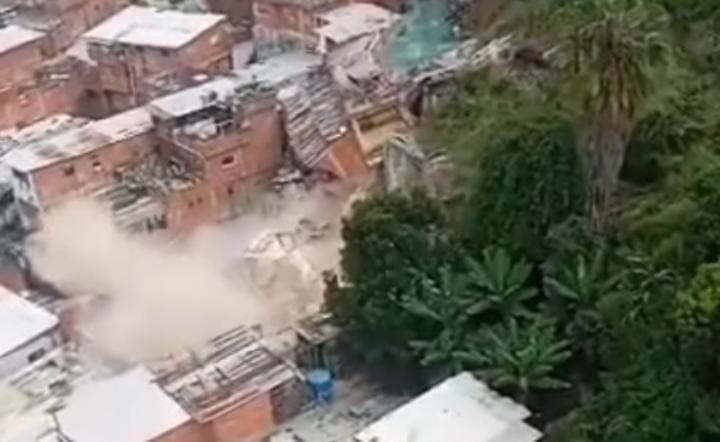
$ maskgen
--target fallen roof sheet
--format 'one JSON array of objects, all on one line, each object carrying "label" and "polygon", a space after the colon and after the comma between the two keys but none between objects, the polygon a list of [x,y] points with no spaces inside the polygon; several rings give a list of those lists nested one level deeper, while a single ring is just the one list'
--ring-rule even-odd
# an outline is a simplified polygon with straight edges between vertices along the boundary
[{"label": "fallen roof sheet", "polygon": [[179,48],[186,45],[203,33],[224,20],[225,16],[219,14],[187,13],[171,10],[160,10],[148,7],[129,6],[105,21],[93,29],[84,34],[84,39],[112,43],[120,43],[128,45],[167,48]]},{"label": "fallen roof sheet", "polygon": [[522,406],[506,398],[502,398],[469,373],[465,372],[447,380],[381,419],[356,435],[354,439],[358,442],[396,442],[400,441],[433,442],[444,440],[456,442],[536,442],[542,434],[522,421],[529,416],[529,411]]},{"label": "fallen roof sheet", "polygon": [[4,53],[21,46],[44,37],[43,33],[23,27],[15,25],[10,25],[0,29],[0,53]]},{"label": "fallen roof sheet", "polygon": [[49,331],[58,325],[58,318],[52,314],[4,288],[0,287],[0,356],[6,355],[37,337]]},{"label": "fallen roof sheet", "polygon": [[20,171],[27,172],[43,168],[52,164],[86,154],[104,146],[124,140],[149,131],[152,127],[152,120],[148,111],[144,108],[136,108],[110,117],[106,119],[95,121],[51,135],[45,138],[34,139],[21,144],[9,152],[4,158],[5,162],[12,168]]},{"label": "fallen roof sheet", "polygon": [[147,442],[189,421],[190,416],[155,384],[153,375],[143,367],[137,367],[119,375],[110,378],[94,380],[80,386],[66,399],[66,405],[57,415],[63,433],[76,442]]},{"label": "fallen roof sheet", "polygon": [[401,19],[401,16],[391,11],[370,3],[353,3],[333,10],[320,16],[320,18],[328,24],[316,28],[315,32],[319,35],[327,38],[339,44],[344,43],[361,36],[382,31],[388,29]]}]

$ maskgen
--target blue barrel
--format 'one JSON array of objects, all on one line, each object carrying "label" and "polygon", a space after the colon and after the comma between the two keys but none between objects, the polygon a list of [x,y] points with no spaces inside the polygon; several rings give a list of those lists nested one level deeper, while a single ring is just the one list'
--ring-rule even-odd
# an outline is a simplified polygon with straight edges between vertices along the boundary
[{"label": "blue barrel", "polygon": [[307,379],[311,389],[316,404],[321,405],[330,404],[334,398],[334,383],[330,371],[325,369],[317,369],[310,371],[307,375]]}]

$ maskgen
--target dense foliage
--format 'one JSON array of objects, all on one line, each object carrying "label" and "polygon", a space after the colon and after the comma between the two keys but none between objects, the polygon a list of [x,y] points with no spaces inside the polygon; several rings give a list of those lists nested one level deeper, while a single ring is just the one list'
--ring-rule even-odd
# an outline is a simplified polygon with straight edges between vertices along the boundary
[{"label": "dense foliage", "polygon": [[528,404],[553,441],[592,442],[699,442],[720,440],[720,177],[720,122],[717,63],[720,58],[720,2],[703,0],[507,0],[498,6],[493,31],[519,34],[552,52],[537,84],[478,73],[461,80],[431,117],[426,131],[434,141],[448,147],[456,160],[458,199],[442,204],[422,195],[377,194],[359,203],[345,224],[342,284],[329,294],[330,306],[356,356],[369,363],[379,362],[412,378],[430,381],[459,370],[471,370],[498,389]]}]

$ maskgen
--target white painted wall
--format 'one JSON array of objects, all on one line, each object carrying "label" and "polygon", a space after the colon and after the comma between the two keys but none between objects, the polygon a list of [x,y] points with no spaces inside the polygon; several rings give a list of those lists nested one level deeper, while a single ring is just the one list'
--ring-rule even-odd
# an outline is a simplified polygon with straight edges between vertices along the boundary
[{"label": "white painted wall", "polygon": [[60,336],[59,327],[55,328],[35,338],[12,351],[4,355],[0,356],[0,379],[4,378],[14,373],[30,364],[29,356],[39,350],[44,350],[46,354],[59,345],[60,341]]}]

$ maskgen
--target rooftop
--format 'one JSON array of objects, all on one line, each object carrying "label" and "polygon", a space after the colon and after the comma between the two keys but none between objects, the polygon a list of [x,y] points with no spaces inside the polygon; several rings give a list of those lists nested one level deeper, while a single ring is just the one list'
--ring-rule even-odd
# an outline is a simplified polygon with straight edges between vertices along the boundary
[{"label": "rooftop", "polygon": [[152,101],[149,106],[151,112],[158,116],[168,118],[175,118],[190,114],[206,108],[211,103],[215,101],[222,101],[232,96],[235,92],[236,88],[242,85],[242,81],[238,78],[228,77],[222,77],[197,86],[188,88],[183,90]]},{"label": "rooftop", "polygon": [[58,319],[50,313],[4,288],[0,287],[0,356],[5,355],[46,332],[58,325]]},{"label": "rooftop", "polygon": [[148,7],[129,6],[105,21],[93,29],[84,34],[85,39],[108,43],[118,43],[135,46],[142,46],[174,49],[182,47],[189,43],[203,33],[224,20],[225,16],[218,14],[194,13],[186,13],[173,10],[160,10]]},{"label": "rooftop", "polygon": [[202,422],[210,420],[236,406],[251,400],[260,394],[296,377],[295,370],[265,347],[246,327],[238,327],[216,337],[209,341],[204,347],[173,355],[152,365],[151,368],[157,376],[159,385],[190,413],[196,419]]},{"label": "rooftop", "polygon": [[382,31],[388,29],[401,19],[401,16],[391,11],[370,3],[351,3],[351,4],[335,9],[320,16],[327,24],[316,28],[315,32],[319,35],[329,39],[336,43],[341,44],[361,36]]},{"label": "rooftop", "polygon": [[448,379],[407,404],[394,411],[355,435],[355,442],[396,442],[400,441],[435,442],[442,440],[457,442],[536,442],[542,434],[522,421],[531,414],[526,408],[506,398],[501,397],[491,390],[482,382],[476,379],[469,373],[465,372]]},{"label": "rooftop", "polygon": [[286,53],[248,66],[235,71],[234,75],[216,78],[200,85],[188,88],[152,101],[149,107],[152,113],[162,118],[178,118],[198,111],[207,108],[210,104],[228,99],[239,94],[243,90],[250,90],[255,85],[258,90],[272,88],[282,84],[293,78],[307,74],[322,63],[320,57],[303,53]]},{"label": "rooftop", "polygon": [[104,146],[130,138],[148,131],[152,128],[152,121],[147,110],[143,108],[136,108],[110,117],[106,119],[95,121],[59,132],[48,131],[48,137],[32,138],[27,143],[22,143],[8,153],[4,158],[6,163],[16,170],[27,172],[43,168],[52,164],[86,154]]},{"label": "rooftop", "polygon": [[151,373],[143,367],[137,367],[121,374],[108,378],[92,380],[76,388],[72,395],[68,397],[65,406],[57,415],[63,433],[76,442],[147,442],[187,422],[190,418],[187,413],[155,384]]},{"label": "rooftop", "polygon": [[56,114],[20,129],[8,129],[0,132],[0,155],[4,154],[17,146],[55,135],[86,124],[89,120],[64,114]]},{"label": "rooftop", "polygon": [[16,25],[10,25],[0,29],[0,53],[4,53],[41,38],[45,35],[40,32]]}]

